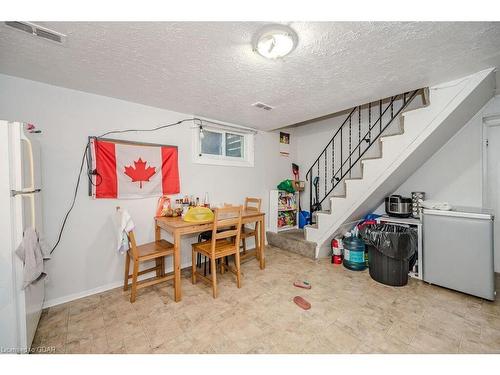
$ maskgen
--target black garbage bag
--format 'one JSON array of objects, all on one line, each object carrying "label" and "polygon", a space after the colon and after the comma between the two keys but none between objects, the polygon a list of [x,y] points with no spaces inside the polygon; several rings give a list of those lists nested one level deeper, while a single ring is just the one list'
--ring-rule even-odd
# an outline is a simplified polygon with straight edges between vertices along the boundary
[{"label": "black garbage bag", "polygon": [[408,260],[414,256],[417,248],[417,231],[415,228],[411,228],[390,224],[372,224],[361,227],[359,231],[361,237],[367,245],[371,245],[384,255],[391,258],[401,260]]},{"label": "black garbage bag", "polygon": [[395,286],[405,286],[408,282],[408,272],[413,266],[416,260],[417,238],[417,233],[416,229],[397,225],[385,224],[370,224],[359,229],[360,236],[364,241],[367,246],[368,252],[369,273],[372,278],[377,281],[386,285]]}]

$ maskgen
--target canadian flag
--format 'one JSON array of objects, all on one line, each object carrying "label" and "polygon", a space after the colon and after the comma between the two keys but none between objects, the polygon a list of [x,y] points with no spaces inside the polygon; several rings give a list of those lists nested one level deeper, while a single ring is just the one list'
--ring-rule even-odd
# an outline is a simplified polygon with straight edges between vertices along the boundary
[{"label": "canadian flag", "polygon": [[92,166],[96,172],[92,177],[92,197],[97,198],[139,198],[179,193],[180,189],[178,169],[178,152],[177,147],[138,144],[115,141],[91,139]]}]

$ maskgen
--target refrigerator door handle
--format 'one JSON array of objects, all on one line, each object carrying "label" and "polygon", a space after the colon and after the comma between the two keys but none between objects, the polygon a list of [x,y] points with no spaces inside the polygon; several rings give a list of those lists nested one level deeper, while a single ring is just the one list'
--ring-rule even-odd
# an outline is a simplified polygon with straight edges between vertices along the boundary
[{"label": "refrigerator door handle", "polygon": [[21,131],[20,140],[26,144],[28,149],[29,170],[30,186],[26,186],[25,189],[34,189],[35,187],[34,170],[34,162],[33,147],[31,142],[24,132],[25,131]]},{"label": "refrigerator door handle", "polygon": [[27,191],[21,190],[11,190],[11,197],[14,197],[18,195],[24,195],[37,193],[41,192],[41,189],[34,189],[32,190]]}]

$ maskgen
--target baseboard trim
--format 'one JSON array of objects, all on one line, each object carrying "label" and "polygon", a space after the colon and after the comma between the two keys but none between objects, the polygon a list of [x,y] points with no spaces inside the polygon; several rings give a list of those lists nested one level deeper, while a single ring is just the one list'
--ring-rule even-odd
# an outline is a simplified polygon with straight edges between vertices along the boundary
[{"label": "baseboard trim", "polygon": [[95,288],[76,293],[61,297],[49,300],[44,301],[43,308],[47,308],[59,305],[92,295],[104,292],[118,287],[123,285],[123,281],[117,281],[112,283],[108,284]]},{"label": "baseboard trim", "polygon": [[[113,289],[123,286],[123,280],[119,280],[114,282],[80,292],[67,295],[62,297],[56,298],[49,300],[45,300],[42,307],[43,309],[56,306],[96,294],[97,294]],[[191,268],[191,262],[185,264],[181,264],[181,270]],[[147,275],[140,275],[139,280],[145,279],[151,276]],[[265,244],[268,244],[266,238]],[[171,270],[167,272],[172,272]]]},{"label": "baseboard trim", "polygon": [[[120,280],[91,289],[86,290],[81,292],[70,294],[69,295],[44,301],[42,308],[44,309],[47,308],[52,307],[73,301],[79,299],[93,295],[105,292],[123,286],[123,280]],[[187,264],[181,264],[181,270],[191,268],[191,263]],[[147,275],[142,275],[137,279],[142,280],[148,278],[152,276],[145,274]],[[171,270],[167,272],[172,272]]]}]

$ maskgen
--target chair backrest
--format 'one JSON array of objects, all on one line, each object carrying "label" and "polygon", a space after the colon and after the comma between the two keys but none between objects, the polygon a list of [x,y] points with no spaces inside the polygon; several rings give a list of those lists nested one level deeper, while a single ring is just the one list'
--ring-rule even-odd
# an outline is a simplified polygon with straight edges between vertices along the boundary
[{"label": "chair backrest", "polygon": [[250,211],[256,211],[260,212],[261,205],[261,201],[263,201],[259,198],[255,198],[247,197],[245,200],[245,210]]},{"label": "chair backrest", "polygon": [[234,239],[235,246],[239,246],[241,230],[242,214],[242,206],[232,206],[230,207],[217,208],[214,210],[215,216],[214,221],[214,225],[212,233],[212,252],[216,251],[215,250],[216,241],[222,239]]},{"label": "chair backrest", "polygon": [[138,258],[139,254],[138,255],[137,244],[135,238],[134,232],[132,231],[131,231],[127,233],[127,234],[129,242],[129,247],[132,254],[133,258]]}]

